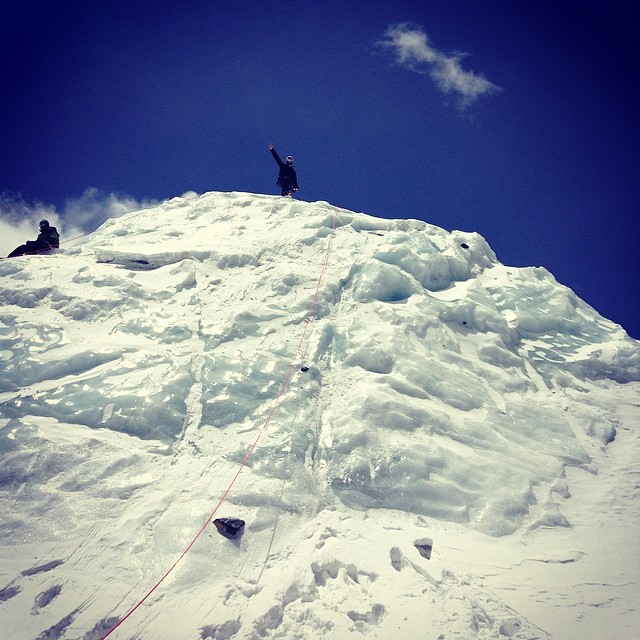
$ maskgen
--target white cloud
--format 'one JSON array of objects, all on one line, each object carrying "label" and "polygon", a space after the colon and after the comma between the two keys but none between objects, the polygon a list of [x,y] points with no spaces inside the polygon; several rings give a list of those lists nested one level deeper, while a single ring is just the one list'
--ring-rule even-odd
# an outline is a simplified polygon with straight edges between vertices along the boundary
[{"label": "white cloud", "polygon": [[19,196],[0,195],[0,256],[6,256],[12,249],[30,239],[35,239],[38,234],[38,224],[41,219],[47,219],[51,225],[56,226],[60,232],[62,245],[71,239],[93,231],[108,218],[117,217],[129,212],[153,206],[155,201],[140,201],[125,195],[105,194],[94,188],[89,188],[78,198],[66,199],[63,212],[58,212],[54,206],[40,203],[28,204]]},{"label": "white cloud", "polygon": [[432,46],[426,33],[419,28],[404,23],[390,26],[387,30],[384,38],[378,44],[395,52],[398,63],[420,73],[427,73],[442,92],[456,94],[460,99],[459,105],[463,108],[468,106],[481,96],[493,93],[500,90],[498,86],[488,81],[485,77],[463,69],[460,63],[465,54],[459,54],[448,55],[438,50]]},{"label": "white cloud", "polygon": [[95,188],[87,188],[80,198],[66,199],[63,216],[65,223],[71,224],[84,232],[93,231],[107,219],[120,216],[129,212],[150,207],[158,203],[151,200],[139,201],[127,195],[115,194],[104,194]]}]

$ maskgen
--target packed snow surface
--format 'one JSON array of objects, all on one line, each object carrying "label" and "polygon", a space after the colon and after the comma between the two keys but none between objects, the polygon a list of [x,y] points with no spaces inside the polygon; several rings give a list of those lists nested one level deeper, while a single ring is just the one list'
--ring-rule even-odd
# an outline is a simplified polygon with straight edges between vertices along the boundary
[{"label": "packed snow surface", "polygon": [[[241,193],[190,194],[109,221],[92,234],[54,254],[0,261],[0,627],[11,640],[187,639],[360,638],[440,640],[484,638],[631,639],[640,631],[639,490],[640,345],[541,268],[504,267],[479,234],[444,230],[419,221],[381,219],[319,203]],[[247,524],[241,538],[229,541],[210,525],[196,535],[211,516],[242,518]]]}]

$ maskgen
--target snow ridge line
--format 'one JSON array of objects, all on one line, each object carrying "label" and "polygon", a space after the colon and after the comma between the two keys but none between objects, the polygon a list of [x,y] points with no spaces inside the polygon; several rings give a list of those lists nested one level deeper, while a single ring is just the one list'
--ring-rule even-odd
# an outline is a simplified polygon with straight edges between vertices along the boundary
[{"label": "snow ridge line", "polygon": [[260,439],[270,422],[289,382],[305,341],[308,330],[313,321],[313,317],[321,284],[327,269],[337,222],[337,217],[334,211],[331,232],[328,237],[324,260],[318,277],[315,290],[311,300],[309,308],[304,321],[304,328],[281,385],[278,394],[268,415],[226,489],[191,541],[185,548],[181,554],[149,590],[115,625],[98,639],[105,640],[142,606],[147,599],[153,594],[187,554],[211,522],[214,516],[227,497],[257,446]]}]

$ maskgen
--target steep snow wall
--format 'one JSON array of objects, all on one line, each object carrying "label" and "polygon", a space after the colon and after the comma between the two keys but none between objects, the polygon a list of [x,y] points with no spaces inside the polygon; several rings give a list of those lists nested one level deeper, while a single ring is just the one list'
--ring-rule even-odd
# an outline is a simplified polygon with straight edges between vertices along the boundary
[{"label": "steep snow wall", "polygon": [[[274,530],[282,514],[308,521],[336,507],[366,514],[385,509],[463,525],[495,537],[542,527],[570,527],[562,505],[572,495],[567,468],[598,472],[593,456],[614,441],[622,420],[620,410],[637,400],[640,363],[639,345],[541,268],[504,267],[479,234],[444,230],[417,220],[386,220],[328,205],[241,193],[213,193],[169,200],[162,205],[109,220],[98,231],[56,254],[0,261],[0,504],[4,514],[0,534],[12,544],[56,544],[77,538],[87,541],[87,519],[99,522],[102,549],[125,549],[134,566],[143,566],[149,545],[157,573],[181,543],[174,531],[190,531],[239,465],[278,398],[278,409],[228,501],[247,521],[249,535]],[[317,562],[312,573],[315,588],[324,586],[339,566]],[[371,611],[348,618],[358,627],[381,623],[384,616],[372,603]],[[216,639],[241,628],[240,618],[202,634]],[[263,612],[254,630],[263,638],[273,627]],[[391,553],[395,572],[404,565],[400,551]],[[189,504],[179,508],[172,504],[187,491]],[[294,373],[283,393],[280,388],[291,365]],[[295,349],[307,329],[301,351]]]},{"label": "steep snow wall", "polygon": [[[195,415],[198,431],[249,432],[260,423],[277,394],[323,261],[327,237],[336,234],[314,310],[313,332],[299,364],[309,368],[298,375],[285,396],[282,411],[297,418],[277,424],[250,464],[266,481],[292,473],[298,478],[286,508],[301,509],[312,495],[327,488],[349,506],[398,508],[472,524],[493,535],[508,533],[520,524],[535,500],[531,486],[562,481],[564,465],[589,466],[590,456],[582,441],[585,434],[605,444],[615,437],[615,418],[602,409],[584,417],[584,383],[608,378],[621,382],[640,379],[638,344],[559,284],[545,269],[503,267],[479,234],[446,231],[416,220],[385,220],[341,210],[324,203],[308,204],[265,196],[214,193],[188,200],[176,198],[158,207],[110,220],[80,244],[55,256],[2,262],[2,415],[15,420],[34,415],[176,444]],[[232,455],[242,461],[243,443]]]}]

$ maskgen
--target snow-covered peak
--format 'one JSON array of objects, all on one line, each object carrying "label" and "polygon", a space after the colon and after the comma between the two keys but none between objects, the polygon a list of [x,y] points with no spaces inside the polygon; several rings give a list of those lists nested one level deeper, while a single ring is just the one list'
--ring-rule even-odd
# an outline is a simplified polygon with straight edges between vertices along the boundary
[{"label": "snow-covered peak", "polygon": [[[640,347],[620,327],[602,317],[544,269],[502,266],[485,240],[476,233],[450,232],[420,221],[381,219],[319,203],[241,193],[211,193],[174,198],[156,207],[108,220],[98,231],[53,255],[0,261],[0,433],[2,510],[13,515],[1,525],[4,539],[21,548],[60,547],[55,559],[74,557],[82,578],[65,565],[62,581],[69,611],[89,596],[91,578],[103,583],[104,558],[120,557],[117,580],[129,596],[164,571],[246,460],[246,466],[226,497],[223,508],[248,523],[242,545],[230,551],[214,537],[219,556],[195,546],[191,563],[206,562],[207,570],[190,563],[170,596],[178,603],[181,589],[190,589],[195,602],[206,601],[211,590],[232,599],[225,625],[208,619],[205,608],[188,624],[204,638],[347,637],[328,630],[368,632],[391,624],[389,593],[359,612],[318,595],[339,574],[361,586],[382,574],[349,544],[333,546],[327,559],[325,543],[362,536],[381,541],[396,526],[406,543],[433,539],[451,526],[472,536],[526,536],[540,530],[572,527],[564,508],[573,491],[567,469],[592,476],[638,398]],[[439,589],[448,579],[446,559],[410,558],[400,543],[384,553],[390,576],[412,566],[425,589]],[[100,638],[100,620],[126,613],[98,588],[92,604],[71,613],[69,637]],[[282,577],[267,566],[275,546],[287,559],[284,601],[271,618],[266,575],[280,586]],[[326,636],[301,633],[303,602],[316,602],[314,629],[327,629]],[[238,562],[252,571],[251,588],[241,587],[242,571],[224,579],[226,565]],[[492,630],[517,628],[497,618],[491,623],[468,622]],[[20,589],[0,607],[20,611]],[[161,626],[151,634],[156,638],[196,637],[172,635]],[[131,626],[145,629],[143,611]]]}]

